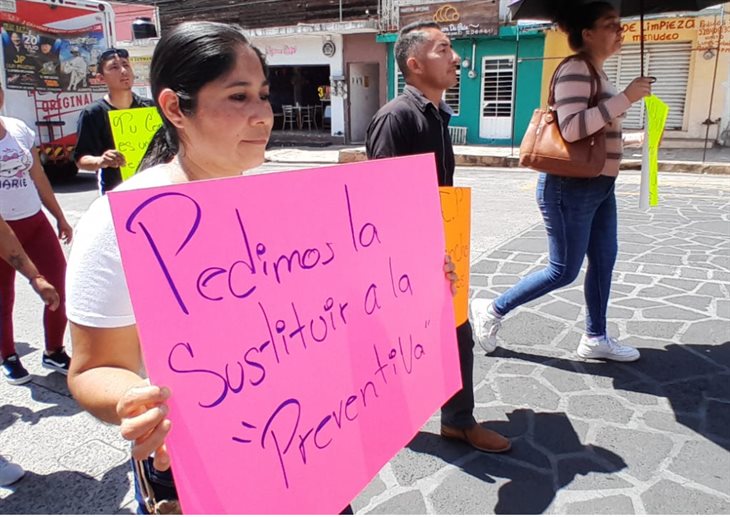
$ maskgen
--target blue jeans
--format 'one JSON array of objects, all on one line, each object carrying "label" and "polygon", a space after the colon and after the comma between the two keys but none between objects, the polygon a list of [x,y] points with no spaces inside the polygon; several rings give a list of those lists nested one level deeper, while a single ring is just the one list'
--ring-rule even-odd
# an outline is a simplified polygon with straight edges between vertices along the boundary
[{"label": "blue jeans", "polygon": [[586,331],[587,336],[601,336],[606,334],[606,315],[613,269],[617,253],[617,215],[615,195],[615,177],[602,176],[588,179],[569,178],[541,173],[538,180],[536,197],[543,216],[549,243],[549,263],[546,268],[528,275],[494,301],[494,310],[503,316],[517,307],[573,282],[579,273],[585,256],[589,257],[584,286],[584,294],[587,308]]}]

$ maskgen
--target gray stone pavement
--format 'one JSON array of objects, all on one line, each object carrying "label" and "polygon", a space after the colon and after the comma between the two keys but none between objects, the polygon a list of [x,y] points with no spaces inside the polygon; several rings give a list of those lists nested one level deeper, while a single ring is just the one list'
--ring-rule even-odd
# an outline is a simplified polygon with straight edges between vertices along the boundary
[{"label": "gray stone pavement", "polygon": [[[620,206],[620,253],[616,267],[610,312],[610,331],[641,348],[642,360],[625,365],[581,361],[574,355],[584,319],[583,294],[579,283],[539,299],[509,315],[500,333],[501,347],[492,355],[477,354],[475,365],[476,416],[514,440],[513,451],[503,455],[486,455],[459,444],[444,442],[438,437],[439,419],[436,414],[408,447],[398,455],[355,502],[358,513],[488,514],[493,513],[621,514],[730,513],[730,184],[704,181],[665,188],[661,206],[644,212],[637,209],[637,176],[622,175],[618,195]],[[543,224],[538,223],[476,258],[471,277],[473,297],[492,298],[522,277],[547,262]]]},{"label": "gray stone pavement", "polygon": [[[438,412],[352,503],[357,513],[392,514],[556,513],[561,514],[730,513],[730,177],[670,174],[660,177],[661,205],[645,212],[637,209],[638,174],[628,171],[619,178],[620,250],[609,314],[611,332],[641,347],[642,359],[630,366],[580,361],[574,355],[584,317],[580,282],[556,292],[512,313],[501,330],[501,349],[489,356],[477,352],[475,363],[476,417],[514,439],[514,449],[505,455],[486,455],[438,437]],[[0,488],[0,513],[133,513],[128,446],[114,427],[103,425],[80,410],[69,396],[64,377],[41,370],[38,311],[28,310],[15,319],[19,351],[35,379],[24,388],[0,383],[0,452],[23,464],[29,474],[13,488]],[[533,199],[535,174],[517,170],[459,169],[456,183],[473,188],[472,296],[489,299],[546,261],[545,235]],[[74,222],[83,213],[83,206],[69,204],[83,194],[71,187],[61,197]],[[41,309],[24,282],[18,282],[18,298]]]},{"label": "gray stone pavement", "polygon": [[[659,152],[659,169],[666,172],[683,172],[715,174],[730,174],[730,147],[715,146],[705,151],[701,148],[662,148]],[[266,154],[267,161],[282,163],[345,163],[366,160],[365,148],[342,145],[335,145],[322,148],[299,147],[271,148]],[[514,168],[518,167],[519,147],[499,147],[479,145],[454,145],[456,165],[460,166],[473,167],[505,167]],[[640,148],[627,148],[621,166],[622,170],[640,170],[642,152]]]}]

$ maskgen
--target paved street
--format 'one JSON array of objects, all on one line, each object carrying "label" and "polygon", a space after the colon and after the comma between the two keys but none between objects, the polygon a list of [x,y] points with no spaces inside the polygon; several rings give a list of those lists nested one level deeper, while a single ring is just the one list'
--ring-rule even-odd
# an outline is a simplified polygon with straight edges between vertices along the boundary
[{"label": "paved street", "polygon": [[[661,205],[645,212],[638,209],[638,173],[622,171],[618,186],[620,246],[609,313],[611,333],[640,347],[643,359],[628,366],[580,361],[574,356],[584,318],[582,290],[579,282],[511,313],[500,334],[502,346],[492,355],[476,354],[475,373],[478,418],[513,439],[513,451],[504,455],[487,455],[439,438],[437,413],[406,448],[396,456],[352,503],[357,513],[391,514],[562,513],[573,514],[730,513],[730,177],[664,173],[660,179]],[[127,446],[113,427],[103,425],[79,410],[65,388],[65,377],[40,369],[41,342],[40,305],[25,282],[19,281],[15,325],[19,352],[34,377],[32,384],[16,388],[0,382],[0,452],[23,465],[29,474],[12,489],[0,489],[0,513],[131,513],[133,509]],[[547,260],[544,231],[534,200],[535,173],[517,170],[459,169],[456,183],[473,188],[472,296],[490,299]],[[93,177],[84,175],[74,183],[58,186],[59,198],[73,224],[95,196]],[[291,169],[297,165],[270,164],[265,170]]]}]

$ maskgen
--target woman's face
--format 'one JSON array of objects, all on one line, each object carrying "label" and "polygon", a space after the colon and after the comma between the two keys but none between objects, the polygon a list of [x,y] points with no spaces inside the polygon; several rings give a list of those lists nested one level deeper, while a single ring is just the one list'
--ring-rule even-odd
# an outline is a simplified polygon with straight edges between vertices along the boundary
[{"label": "woman's face", "polygon": [[622,27],[619,16],[617,11],[611,9],[598,19],[592,27],[584,32],[584,41],[591,52],[606,57],[613,55],[621,49],[622,39]]},{"label": "woman's face", "polygon": [[210,175],[219,177],[237,175],[246,170],[259,166],[264,160],[264,153],[273,127],[273,114],[269,99],[269,86],[259,59],[253,49],[247,46],[239,46],[235,65],[229,73],[205,85],[198,93],[196,108],[193,114],[184,117],[180,131],[182,149],[185,158]]}]

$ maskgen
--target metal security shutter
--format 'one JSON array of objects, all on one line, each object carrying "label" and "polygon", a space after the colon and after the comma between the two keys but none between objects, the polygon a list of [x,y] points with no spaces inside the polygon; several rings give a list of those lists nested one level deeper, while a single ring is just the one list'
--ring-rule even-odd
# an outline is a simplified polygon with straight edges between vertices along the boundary
[{"label": "metal security shutter", "polygon": [[[645,65],[649,75],[657,78],[657,82],[653,84],[652,91],[670,107],[666,128],[676,130],[684,130],[684,116],[691,58],[691,42],[680,43],[655,43],[645,45]],[[620,92],[635,78],[640,75],[640,56],[639,45],[626,45],[621,52],[605,62],[604,70],[609,78],[617,87]],[[623,124],[625,129],[637,129],[643,127],[644,102],[634,104],[628,112]]]},{"label": "metal security shutter", "polygon": [[[443,98],[446,104],[450,106],[455,116],[460,114],[460,95],[461,73],[461,68],[457,72],[457,83],[452,87],[445,91]],[[395,78],[396,80],[395,86],[396,90],[396,95],[400,95],[403,91],[405,87],[405,81],[402,73],[397,69]]]}]

